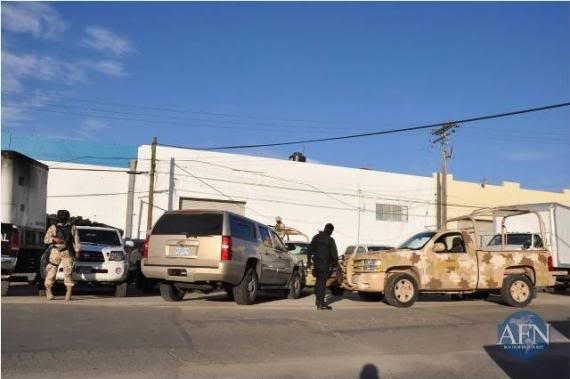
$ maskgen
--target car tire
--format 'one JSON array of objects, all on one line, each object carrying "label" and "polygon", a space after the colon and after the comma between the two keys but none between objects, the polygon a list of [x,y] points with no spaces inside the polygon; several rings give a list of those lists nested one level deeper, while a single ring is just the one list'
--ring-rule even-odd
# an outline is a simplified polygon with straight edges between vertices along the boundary
[{"label": "car tire", "polygon": [[45,250],[40,259],[38,270],[39,278],[42,282],[44,282],[47,275],[47,267],[49,260],[49,256],[51,252],[51,248],[49,248]]},{"label": "car tire", "polygon": [[531,302],[533,297],[534,287],[531,281],[527,276],[521,275],[510,275],[503,279],[503,285],[501,289],[501,299],[504,304],[513,307],[525,307]]},{"label": "car tire", "polygon": [[6,296],[8,294],[9,288],[9,281],[7,280],[2,280],[1,286],[1,296]]},{"label": "car tire", "polygon": [[358,294],[361,299],[365,301],[371,302],[376,301],[380,301],[384,298],[383,293],[379,292],[368,292],[358,291]]},{"label": "car tire", "polygon": [[117,297],[126,297],[127,295],[128,284],[127,282],[123,282],[123,283],[116,284],[114,288],[114,296]]},{"label": "car tire", "polygon": [[235,302],[240,305],[250,305],[254,303],[256,299],[257,295],[258,285],[258,280],[256,272],[254,267],[248,267],[242,279],[238,285],[233,288],[233,293]]},{"label": "car tire", "polygon": [[159,286],[161,297],[166,301],[170,302],[174,302],[182,300],[185,294],[185,292],[176,288],[173,284],[167,283],[160,283]]},{"label": "car tire", "polygon": [[417,299],[418,293],[418,286],[415,279],[410,274],[404,273],[395,273],[388,278],[385,285],[384,301],[388,304],[400,308],[407,308],[412,306]]},{"label": "car tire", "polygon": [[344,295],[344,291],[345,289],[337,284],[333,286],[329,288],[329,289],[334,296],[342,296]]},{"label": "car tire", "polygon": [[289,284],[289,288],[287,296],[288,299],[298,299],[301,297],[303,289],[301,276],[298,271],[294,271]]}]

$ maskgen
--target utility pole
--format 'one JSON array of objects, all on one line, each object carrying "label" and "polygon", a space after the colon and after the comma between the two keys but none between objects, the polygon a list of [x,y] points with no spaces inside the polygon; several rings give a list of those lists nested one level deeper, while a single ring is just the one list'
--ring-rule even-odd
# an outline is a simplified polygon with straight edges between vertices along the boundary
[{"label": "utility pole", "polygon": [[154,183],[156,163],[156,153],[157,137],[153,137],[151,148],[151,156],[149,178],[149,197],[147,215],[147,226],[146,230],[147,232],[147,236],[151,232],[153,220],[154,195]]},{"label": "utility pole", "polygon": [[125,235],[128,239],[132,237],[133,214],[134,202],[135,179],[137,164],[137,160],[130,160],[129,171],[128,190],[127,201],[126,224]]},{"label": "utility pole", "polygon": [[439,201],[438,206],[440,210],[439,213],[438,228],[444,229],[446,228],[447,214],[447,159],[451,158],[451,154],[448,150],[448,140],[450,133],[453,133],[458,126],[456,123],[447,123],[431,133],[438,137],[433,142],[434,144],[439,142],[441,145],[441,185],[437,187],[440,189],[440,193],[438,197]]}]

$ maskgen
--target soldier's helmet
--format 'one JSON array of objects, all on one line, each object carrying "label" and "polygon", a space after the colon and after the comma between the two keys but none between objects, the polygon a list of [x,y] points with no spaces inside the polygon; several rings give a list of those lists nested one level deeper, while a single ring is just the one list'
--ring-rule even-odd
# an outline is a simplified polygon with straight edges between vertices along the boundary
[{"label": "soldier's helmet", "polygon": [[58,210],[56,217],[57,222],[63,224],[67,223],[69,221],[70,215],[69,211],[65,210]]}]

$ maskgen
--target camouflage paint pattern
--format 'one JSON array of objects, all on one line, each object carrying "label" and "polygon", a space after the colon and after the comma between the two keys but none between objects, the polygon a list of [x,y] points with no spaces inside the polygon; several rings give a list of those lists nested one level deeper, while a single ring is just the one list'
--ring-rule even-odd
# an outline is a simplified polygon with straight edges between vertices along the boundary
[{"label": "camouflage paint pattern", "polygon": [[[552,273],[548,271],[548,260],[549,252],[545,250],[487,251],[482,250],[476,251],[473,241],[467,232],[459,230],[448,230],[438,232],[421,250],[398,250],[379,253],[371,253],[348,260],[347,265],[345,286],[352,289],[382,292],[383,288],[360,289],[353,279],[353,275],[363,276],[372,276],[373,273],[388,272],[392,270],[410,270],[417,278],[420,289],[424,291],[470,291],[480,289],[497,289],[501,288],[505,274],[514,273],[525,273],[533,279],[536,287],[544,287],[552,284]],[[447,233],[461,233],[465,246],[465,252],[443,252],[435,253],[434,248],[434,241]],[[381,261],[380,267],[375,271],[369,271],[363,266],[371,261]]]},{"label": "camouflage paint pattern", "polygon": [[45,287],[49,289],[53,286],[56,280],[57,271],[60,264],[63,270],[64,278],[64,283],[66,287],[74,287],[74,282],[72,276],[74,260],[68,253],[68,251],[60,252],[57,248],[52,248],[50,253],[49,260],[47,267],[45,282]]}]

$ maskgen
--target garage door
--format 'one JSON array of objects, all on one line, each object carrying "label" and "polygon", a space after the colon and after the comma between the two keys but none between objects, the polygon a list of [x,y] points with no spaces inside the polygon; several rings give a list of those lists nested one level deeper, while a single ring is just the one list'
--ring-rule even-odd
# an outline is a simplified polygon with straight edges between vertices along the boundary
[{"label": "garage door", "polygon": [[232,201],[222,200],[208,199],[192,198],[180,198],[180,209],[198,209],[217,210],[221,210],[230,211],[245,216],[245,202]]}]

